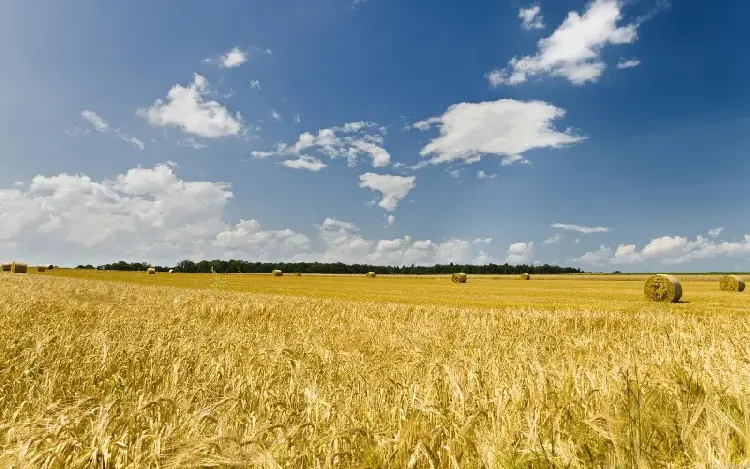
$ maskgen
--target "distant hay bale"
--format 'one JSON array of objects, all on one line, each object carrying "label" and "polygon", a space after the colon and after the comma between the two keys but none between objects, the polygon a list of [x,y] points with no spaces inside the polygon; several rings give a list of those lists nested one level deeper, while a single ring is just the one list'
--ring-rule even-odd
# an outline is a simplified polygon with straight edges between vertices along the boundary
[{"label": "distant hay bale", "polygon": [[28,267],[26,263],[16,262],[14,261],[11,265],[11,273],[27,273],[27,271]]},{"label": "distant hay bale", "polygon": [[466,283],[468,278],[466,273],[453,273],[451,279],[453,283]]},{"label": "distant hay bale", "polygon": [[745,284],[744,280],[740,277],[735,275],[726,275],[721,278],[720,283],[720,290],[725,291],[742,292],[745,288]]},{"label": "distant hay bale", "polygon": [[11,264],[9,263],[7,264],[2,264],[2,271],[5,272],[10,272],[11,270]]},{"label": "distant hay bale", "polygon": [[298,276],[298,277],[302,276],[302,274],[298,272],[294,274],[294,276]]},{"label": "distant hay bale", "polygon": [[366,275],[367,278],[376,278],[376,273],[374,272],[367,272]]},{"label": "distant hay bale", "polygon": [[54,269],[54,265],[51,265],[51,264],[47,266],[47,270],[52,270]]},{"label": "distant hay bale", "polygon": [[664,274],[658,274],[648,278],[645,284],[644,293],[647,299],[657,302],[664,302],[675,303],[679,301],[682,295],[682,288],[680,283],[676,277]]},{"label": "distant hay bale", "polygon": [[45,272],[46,270],[46,266],[37,266],[37,272]]},{"label": "distant hay bale", "polygon": [[531,277],[530,274],[526,273],[524,273],[519,277],[523,280],[530,280]]},{"label": "distant hay bale", "polygon": [[169,272],[170,273],[174,273],[174,270],[173,269],[169,269],[168,273]]},{"label": "distant hay bale", "polygon": [[150,267],[147,269],[147,273],[150,274],[154,274],[156,273],[156,269],[154,267]]},{"label": "distant hay bale", "polygon": [[280,270],[273,270],[272,272],[272,276],[283,276],[283,272]]}]

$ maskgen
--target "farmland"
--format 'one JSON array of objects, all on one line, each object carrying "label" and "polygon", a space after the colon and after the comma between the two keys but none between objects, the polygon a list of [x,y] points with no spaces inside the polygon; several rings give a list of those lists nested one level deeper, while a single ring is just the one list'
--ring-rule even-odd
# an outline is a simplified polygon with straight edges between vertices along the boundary
[{"label": "farmland", "polygon": [[168,274],[58,270],[50,272],[0,275],[3,294],[0,322],[0,467],[592,467],[727,467],[750,463],[750,307],[746,293],[720,292],[716,276],[683,276],[684,302],[675,304],[648,303],[643,296],[643,276],[536,276],[526,282],[513,277],[470,277],[467,284],[453,284],[448,277],[380,277]]}]

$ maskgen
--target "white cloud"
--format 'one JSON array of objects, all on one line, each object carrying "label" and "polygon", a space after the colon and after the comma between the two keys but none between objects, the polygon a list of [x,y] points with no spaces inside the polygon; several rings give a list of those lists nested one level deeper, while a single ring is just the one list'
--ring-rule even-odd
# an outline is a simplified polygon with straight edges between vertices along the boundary
[{"label": "white cloud", "polygon": [[248,57],[247,53],[238,47],[234,47],[220,58],[219,65],[223,68],[235,68],[239,66],[247,61]]},{"label": "white cloud", "polygon": [[681,236],[665,236],[653,239],[639,252],[635,244],[620,244],[613,254],[610,248],[603,246],[597,251],[590,252],[579,258],[573,260],[586,263],[600,263],[625,264],[640,263],[654,260],[666,264],[673,264],[686,262],[699,259],[710,259],[722,256],[747,256],[750,252],[750,235],[745,235],[744,240],[737,242],[715,242],[700,235],[693,241]]},{"label": "white cloud", "polygon": [[365,239],[353,224],[328,218],[318,228],[318,233],[326,248],[323,253],[307,254],[296,256],[296,260],[317,260],[323,262],[335,262],[362,263],[384,265],[426,265],[455,263],[460,264],[470,262],[471,258],[470,244],[466,241],[458,239],[449,239],[443,242],[434,242],[430,240],[414,240],[409,236],[388,240],[373,241]]},{"label": "white cloud", "polygon": [[119,129],[116,129],[115,132],[122,140],[132,144],[135,147],[140,149],[144,151],[145,145],[142,141],[135,137],[130,136],[119,131]]},{"label": "white cloud", "polygon": [[273,55],[273,51],[269,48],[268,48],[264,50],[264,53],[270,56],[272,56]]},{"label": "white cloud", "polygon": [[282,122],[282,117],[275,109],[271,109],[270,114],[271,117],[275,120],[280,122],[281,120]]},{"label": "white cloud", "polygon": [[640,65],[641,61],[637,59],[632,59],[626,60],[622,58],[621,57],[616,66],[617,69],[623,69],[632,68],[637,66]]},{"label": "white cloud", "polygon": [[473,264],[476,265],[487,265],[495,262],[494,261],[485,251],[480,250],[479,255],[474,259]]},{"label": "white cloud", "polygon": [[493,238],[489,237],[487,238],[477,238],[472,241],[473,244],[489,244],[492,242]]},{"label": "white cloud", "polygon": [[399,176],[383,174],[365,173],[360,176],[360,187],[377,191],[381,193],[382,197],[378,205],[382,208],[388,211],[394,211],[398,204],[416,185],[416,176]]},{"label": "white cloud", "polygon": [[609,262],[612,255],[612,249],[605,245],[601,245],[597,251],[588,252],[579,258],[572,259],[569,261],[580,263],[592,265],[598,265],[603,264]]},{"label": "white cloud", "polygon": [[420,163],[418,167],[430,164],[446,163],[461,160],[467,163],[479,161],[481,155],[496,155],[511,163],[523,160],[522,154],[533,149],[548,148],[558,148],[578,142],[584,139],[571,131],[559,132],[554,129],[552,122],[565,116],[565,110],[541,101],[518,101],[510,99],[501,99],[496,101],[476,103],[461,103],[450,106],[443,115],[415,123],[412,127],[423,131],[437,125],[440,130],[440,135],[428,143],[420,152],[423,157],[432,156],[430,160]]},{"label": "white cloud", "polygon": [[573,243],[574,244],[580,244],[581,240],[581,238],[576,238]]},{"label": "white cloud", "polygon": [[529,77],[545,74],[565,77],[576,86],[599,80],[606,66],[601,57],[601,51],[606,46],[633,43],[637,38],[637,24],[617,25],[622,17],[623,0],[592,0],[582,15],[572,10],[557,30],[548,37],[538,41],[538,50],[535,55],[513,58],[506,69],[488,72],[487,77],[493,86],[501,84],[515,85],[527,81]]},{"label": "white cloud", "polygon": [[512,265],[518,265],[522,264],[529,265],[533,262],[534,256],[534,242],[522,243],[523,242],[511,244],[508,248],[505,263]]},{"label": "white cloud", "polygon": [[298,158],[293,160],[286,160],[281,163],[283,166],[294,169],[302,169],[310,171],[315,172],[319,171],[327,166],[327,165],[322,162],[318,159],[310,156],[303,155]]},{"label": "white cloud", "polygon": [[301,121],[301,119],[299,113],[297,113],[294,118],[295,123],[300,123]]},{"label": "white cloud", "polygon": [[498,175],[494,173],[486,173],[485,171],[481,170],[477,172],[476,177],[479,179],[493,179],[497,178]]},{"label": "white cloud", "polygon": [[25,256],[30,261],[44,263],[46,258],[54,258],[56,263],[77,263],[81,261],[111,261],[116,256],[132,260],[145,258],[174,260],[195,250],[223,228],[222,212],[232,194],[230,184],[218,182],[190,182],[179,179],[169,164],[159,164],[152,168],[135,168],[98,183],[85,175],[60,174],[53,176],[35,176],[25,190],[18,188],[0,190],[0,241],[18,243],[14,256]]},{"label": "white cloud", "polygon": [[251,80],[250,83],[252,89],[255,90],[259,91],[262,90],[262,87],[259,80]]},{"label": "white cloud", "polygon": [[597,233],[606,233],[610,231],[610,228],[598,226],[596,227],[589,227],[571,224],[553,223],[555,224],[549,225],[553,228],[557,228],[566,230],[575,231],[586,234]]},{"label": "white cloud", "polygon": [[[83,110],[81,113],[81,117],[89,123],[98,132],[108,133],[109,132],[113,132],[122,140],[129,143],[142,150],[145,148],[145,144],[139,139],[128,135],[124,133],[119,129],[111,129],[107,121],[94,112],[89,110]],[[78,136],[78,132],[72,133],[66,130],[67,135],[73,137]]]},{"label": "white cloud", "polygon": [[244,130],[242,116],[238,113],[233,117],[226,108],[215,101],[208,101],[203,98],[209,93],[208,82],[203,76],[195,74],[193,82],[186,87],[176,84],[169,90],[166,100],[158,99],[147,109],[139,109],[136,114],[145,118],[154,126],[174,126],[179,127],[185,132],[204,138],[215,138],[240,135]]},{"label": "white cloud", "polygon": [[612,261],[615,263],[621,263],[621,264],[637,262],[639,257],[636,248],[634,244],[628,245],[619,245],[614,254]]},{"label": "white cloud", "polygon": [[391,227],[394,223],[395,221],[395,217],[392,215],[388,215],[386,218],[386,225],[387,227]]},{"label": "white cloud", "polygon": [[526,8],[521,8],[519,11],[519,17],[522,21],[522,29],[527,30],[543,29],[545,27],[541,13],[541,7],[538,5],[533,5]]},{"label": "white cloud", "polygon": [[724,227],[717,227],[719,228],[714,228],[709,230],[708,232],[708,236],[712,237],[716,237],[720,236],[724,229]]},{"label": "white cloud", "polygon": [[451,177],[456,179],[460,177],[460,174],[462,170],[461,168],[456,168],[458,169],[455,169],[448,171],[448,173]]},{"label": "white cloud", "polygon": [[557,232],[554,236],[543,241],[543,244],[557,244],[564,239],[564,236],[558,233]]},{"label": "white cloud", "polygon": [[280,256],[300,253],[310,249],[310,240],[307,236],[295,232],[289,229],[281,230],[262,230],[259,222],[255,220],[242,220],[234,226],[217,234],[213,244],[216,246],[244,252],[251,252],[257,257],[269,259]]},{"label": "white cloud", "polygon": [[526,159],[519,155],[508,155],[510,156],[505,156],[501,162],[501,166],[506,166],[511,165],[516,163],[523,164],[530,164],[530,161],[526,160]]},{"label": "white cloud", "polygon": [[[85,175],[36,176],[29,184],[15,184],[7,189],[0,189],[0,253],[12,247],[5,255],[36,264],[51,263],[62,265],[112,262],[120,259],[146,261],[170,266],[183,259],[241,258],[262,261],[309,261],[386,264],[390,265],[466,263],[471,261],[471,244],[467,241],[453,238],[440,242],[414,240],[410,237],[376,241],[365,238],[352,223],[327,218],[318,228],[317,235],[323,249],[313,250],[311,239],[303,233],[290,229],[271,230],[263,228],[257,220],[245,219],[231,225],[223,219],[223,212],[232,196],[231,185],[220,182],[185,181],[177,176],[174,163],[168,162],[149,168],[138,167],[101,181],[95,181]],[[386,219],[391,224],[395,220],[390,214]]]},{"label": "white cloud", "polygon": [[190,147],[196,149],[202,149],[207,148],[207,145],[199,142],[193,137],[189,137],[184,141],[179,141],[178,140],[177,145],[186,147]]},{"label": "white cloud", "polygon": [[294,144],[278,143],[273,151],[256,151],[252,153],[253,158],[260,159],[272,156],[290,156],[299,157],[310,152],[315,152],[333,158],[346,158],[348,166],[352,167],[356,165],[359,156],[366,155],[372,158],[372,167],[384,167],[390,163],[390,154],[381,147],[386,129],[370,122],[350,122],[342,126],[319,130],[316,134],[306,132],[300,135],[298,141]]},{"label": "white cloud", "polygon": [[109,129],[109,124],[97,114],[95,112],[87,110],[83,110],[81,113],[81,117],[92,125],[96,131],[101,132],[107,132]]}]

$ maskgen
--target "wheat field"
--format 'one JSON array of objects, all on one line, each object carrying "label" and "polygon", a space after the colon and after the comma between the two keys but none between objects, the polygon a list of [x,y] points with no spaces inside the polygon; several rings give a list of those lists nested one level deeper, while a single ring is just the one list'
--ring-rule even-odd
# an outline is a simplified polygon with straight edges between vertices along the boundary
[{"label": "wheat field", "polygon": [[259,467],[264,468],[388,467],[411,468],[618,467],[729,468],[750,467],[750,310],[746,294],[718,291],[718,276],[681,278],[685,292],[681,304],[655,304],[644,301],[642,277],[608,276],[533,277],[530,282],[503,277],[470,277],[468,284],[452,284],[449,278],[294,276],[156,274],[56,270],[51,272],[0,276],[3,297],[0,312],[0,467],[23,468]]}]

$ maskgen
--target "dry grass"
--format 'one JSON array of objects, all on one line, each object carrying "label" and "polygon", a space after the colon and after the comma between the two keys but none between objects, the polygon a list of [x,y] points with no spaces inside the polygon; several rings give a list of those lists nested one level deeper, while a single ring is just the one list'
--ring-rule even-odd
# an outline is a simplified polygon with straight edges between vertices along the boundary
[{"label": "dry grass", "polygon": [[[683,281],[688,304],[653,304],[643,298],[642,282],[474,280],[458,290],[441,279],[382,279],[376,283],[360,278],[225,276],[224,291],[209,290],[210,276],[89,273],[92,278],[121,279],[126,283],[64,278],[68,273],[57,269],[45,275],[0,275],[4,298],[0,310],[0,467],[84,468],[197,467],[666,467],[739,467],[750,462],[750,309],[742,296],[717,291],[715,282]],[[492,307],[467,301],[469,308],[445,305],[491,294]],[[394,298],[408,301],[389,302],[389,291],[403,283]],[[332,295],[334,283],[349,299]],[[240,283],[254,293],[240,293]],[[287,288],[279,295],[271,288]]]},{"label": "dry grass", "polygon": [[721,278],[720,283],[720,290],[724,291],[743,292],[745,289],[745,284],[744,280],[740,277],[735,275],[726,275]]}]

